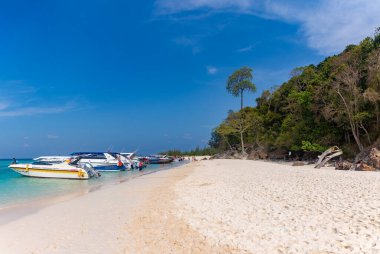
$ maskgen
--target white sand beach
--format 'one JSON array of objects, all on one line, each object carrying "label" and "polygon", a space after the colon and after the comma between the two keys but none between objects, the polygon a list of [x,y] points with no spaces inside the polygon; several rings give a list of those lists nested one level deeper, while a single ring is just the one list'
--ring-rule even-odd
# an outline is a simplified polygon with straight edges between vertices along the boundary
[{"label": "white sand beach", "polygon": [[236,160],[213,160],[194,162],[181,167],[148,175],[44,207],[29,214],[0,226],[0,254],[13,253],[380,253],[380,174],[373,172],[336,171],[330,168],[315,169],[311,166],[295,167],[267,162]]}]

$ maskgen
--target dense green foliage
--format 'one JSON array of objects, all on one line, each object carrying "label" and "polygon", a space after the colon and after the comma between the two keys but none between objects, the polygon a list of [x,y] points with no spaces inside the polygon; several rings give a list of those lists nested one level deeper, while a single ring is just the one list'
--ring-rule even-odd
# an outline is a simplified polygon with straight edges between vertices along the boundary
[{"label": "dense green foliage", "polygon": [[164,154],[170,156],[202,156],[213,155],[217,152],[215,148],[209,147],[202,148],[196,147],[195,149],[188,151],[182,151],[175,149],[169,150],[165,152],[161,152],[160,154]]},{"label": "dense green foliage", "polygon": [[[352,156],[371,144],[379,137],[380,127],[380,31],[378,28],[374,38],[366,38],[358,45],[350,45],[340,54],[327,58],[317,66],[311,65],[295,69],[291,74],[291,78],[285,83],[274,89],[264,91],[260,97],[256,99],[257,103],[256,107],[246,107],[237,112],[230,111],[226,119],[213,131],[210,146],[220,151],[242,146],[238,135],[242,130],[247,147],[252,147],[256,149],[264,149],[269,152],[277,150],[290,151],[306,151],[319,152],[330,146],[339,145],[345,152],[346,156]],[[240,125],[235,124],[237,118],[243,119]]]}]

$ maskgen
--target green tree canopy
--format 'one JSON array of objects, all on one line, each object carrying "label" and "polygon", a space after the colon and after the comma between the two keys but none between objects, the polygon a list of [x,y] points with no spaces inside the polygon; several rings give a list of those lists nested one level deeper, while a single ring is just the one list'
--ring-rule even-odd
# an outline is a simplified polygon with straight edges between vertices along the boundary
[{"label": "green tree canopy", "polygon": [[243,67],[232,74],[227,81],[227,91],[236,97],[241,96],[242,102],[240,112],[230,112],[225,120],[214,130],[212,139],[211,146],[218,149],[228,149],[238,147],[244,147],[248,152],[248,149],[265,148],[268,152],[275,151],[305,151],[318,152],[328,147],[337,145],[343,149],[346,156],[353,157],[358,152],[371,145],[380,138],[380,29],[378,28],[373,38],[368,37],[357,45],[350,45],[341,53],[327,58],[319,64],[300,67],[293,70],[289,80],[280,86],[265,91],[257,99],[255,108],[247,107],[243,108],[243,92],[257,90],[252,82],[252,70],[247,67]]},{"label": "green tree canopy", "polygon": [[241,110],[243,107],[243,95],[244,91],[256,92],[256,86],[252,82],[253,77],[252,73],[252,69],[248,67],[243,67],[231,74],[229,77],[227,82],[227,86],[226,88],[229,93],[236,97],[240,96],[241,98]]}]

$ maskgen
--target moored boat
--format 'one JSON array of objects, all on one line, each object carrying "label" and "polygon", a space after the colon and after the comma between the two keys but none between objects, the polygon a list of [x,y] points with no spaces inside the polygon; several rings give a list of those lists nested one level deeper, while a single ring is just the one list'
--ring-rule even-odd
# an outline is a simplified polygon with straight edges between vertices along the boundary
[{"label": "moored boat", "polygon": [[85,180],[90,178],[93,176],[99,176],[99,173],[95,170],[94,170],[90,164],[86,164],[81,166],[76,165],[77,161],[78,160],[74,160],[71,164],[64,163],[54,164],[43,162],[37,162],[25,164],[12,163],[9,167],[14,171],[24,176],[42,178],[55,178],[72,179],[76,179]]},{"label": "moored boat", "polygon": [[32,159],[37,162],[42,162],[46,163],[57,164],[62,163],[73,157],[71,156],[42,156]]},{"label": "moored boat", "polygon": [[153,156],[148,156],[143,158],[150,164],[167,164],[173,162],[174,160],[173,158],[165,155],[151,155]]},{"label": "moored boat", "polygon": [[81,158],[79,162],[79,164],[89,163],[98,171],[123,171],[127,170],[131,168],[131,164],[130,160],[124,157],[119,155],[118,153],[104,152],[76,152],[69,155],[74,156],[80,156]]}]

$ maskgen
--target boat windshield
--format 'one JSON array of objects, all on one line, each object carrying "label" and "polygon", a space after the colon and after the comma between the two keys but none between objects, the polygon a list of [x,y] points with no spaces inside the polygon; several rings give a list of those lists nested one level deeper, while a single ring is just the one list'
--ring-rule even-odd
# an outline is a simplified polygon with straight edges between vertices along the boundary
[{"label": "boat windshield", "polygon": [[42,161],[36,161],[31,164],[36,165],[51,165],[53,164],[48,162]]}]

